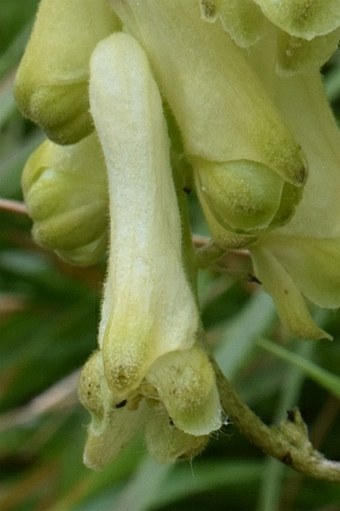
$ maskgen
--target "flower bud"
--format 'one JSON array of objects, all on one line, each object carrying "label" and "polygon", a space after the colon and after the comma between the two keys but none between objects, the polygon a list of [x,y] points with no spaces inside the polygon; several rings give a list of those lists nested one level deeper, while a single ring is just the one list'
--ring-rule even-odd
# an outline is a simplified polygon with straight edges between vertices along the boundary
[{"label": "flower bud", "polygon": [[[216,22],[219,18],[224,29],[239,47],[250,49],[257,42],[265,36],[270,35],[271,41],[266,41],[263,50],[265,54],[265,60],[270,61],[268,50],[270,46],[276,53],[277,65],[276,69],[279,74],[284,76],[308,70],[313,67],[321,67],[335,51],[340,37],[340,9],[337,0],[324,1],[293,0],[274,2],[263,0],[201,0],[202,19],[209,22]],[[249,58],[249,63],[254,64],[253,55],[246,54]],[[261,65],[258,70],[265,72]]]},{"label": "flower bud", "polygon": [[273,93],[296,137],[300,141],[308,160],[309,177],[304,189],[303,197],[290,221],[280,228],[259,234],[257,242],[249,247],[253,260],[256,275],[275,301],[281,319],[295,336],[303,338],[330,338],[330,336],[316,325],[307,308],[304,297],[321,307],[334,308],[340,306],[340,281],[339,277],[340,257],[340,204],[338,195],[340,187],[340,144],[339,129],[335,122],[328,104],[319,72],[316,68],[313,72],[295,75],[285,78],[270,76]]},{"label": "flower bud", "polygon": [[195,173],[197,193],[213,238],[220,248],[227,250],[240,248],[248,246],[255,241],[258,234],[263,231],[273,229],[285,224],[293,214],[302,196],[302,187],[297,187],[283,180],[269,168],[258,162],[244,160],[221,163],[214,163],[196,159],[193,163]]},{"label": "flower bud", "polygon": [[208,434],[221,427],[221,410],[218,393],[215,381],[215,374],[206,354],[200,349],[195,347],[187,350],[171,352],[157,359],[151,367],[146,377],[147,381],[155,387],[170,417],[177,428],[191,435],[199,436]]},{"label": "flower bud", "polygon": [[249,246],[252,242],[256,241],[257,237],[255,234],[241,234],[225,228],[217,219],[211,210],[207,202],[202,198],[200,202],[204,213],[205,218],[214,241],[219,248],[223,250],[240,249]]},{"label": "flower bud", "polygon": [[221,23],[208,23],[201,19],[201,13],[197,0],[167,0],[160,2],[145,0],[141,2],[119,2],[111,0],[111,4],[131,32],[141,43],[146,50],[162,92],[170,106],[180,129],[186,155],[216,162],[243,160],[256,161],[268,166],[285,180],[297,186],[304,185],[307,175],[299,144],[295,140],[255,72],[247,61],[243,52],[223,29]]},{"label": "flower bud", "polygon": [[106,248],[107,212],[107,191],[106,172],[100,147],[95,136],[91,135],[75,145],[65,146],[59,146],[47,140],[31,155],[24,168],[22,179],[22,184],[25,201],[30,215],[34,221],[33,236],[38,244],[53,250],[62,258],[72,264],[84,266],[96,263],[105,253]]},{"label": "flower bud", "polygon": [[119,33],[99,43],[91,58],[90,95],[91,110],[99,139],[102,145],[108,171],[111,225],[109,267],[105,288],[99,336],[99,345],[102,349],[105,375],[109,386],[114,395],[123,397],[138,387],[152,363],[160,356],[170,351],[187,349],[194,344],[198,323],[196,303],[183,268],[181,240],[181,224],[170,164],[169,144],[160,96],[150,70],[145,54],[137,42],[130,35]]},{"label": "flower bud", "polygon": [[198,193],[201,201],[205,201],[218,222],[227,229],[240,233],[248,233],[267,228],[270,224],[279,208],[284,182],[279,176],[268,167],[258,162],[243,160],[219,163],[206,162],[202,160],[194,164]]},{"label": "flower bud", "polygon": [[17,103],[23,114],[42,127],[50,138],[60,144],[74,143],[89,134],[93,129],[88,102],[88,76],[89,58],[97,42],[119,27],[119,23],[105,0],[41,0],[31,36],[17,74],[15,84],[15,94]]}]

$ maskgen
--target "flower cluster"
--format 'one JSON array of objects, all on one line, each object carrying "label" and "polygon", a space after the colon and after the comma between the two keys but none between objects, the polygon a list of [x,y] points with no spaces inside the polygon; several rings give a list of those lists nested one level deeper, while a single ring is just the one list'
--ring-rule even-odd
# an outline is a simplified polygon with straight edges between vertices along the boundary
[{"label": "flower cluster", "polygon": [[51,249],[71,264],[88,265],[99,261],[110,247],[98,339],[99,347],[83,367],[79,387],[80,400],[92,415],[85,451],[85,464],[98,469],[112,460],[143,423],[147,448],[157,459],[165,461],[192,456],[203,448],[210,433],[221,426],[221,411],[213,368],[204,350],[194,283],[195,265],[187,239],[188,223],[181,208],[183,182],[190,173],[215,244],[222,251],[247,247],[251,254],[256,275],[275,300],[280,316],[294,334],[312,339],[327,336],[312,320],[303,297],[324,307],[340,306],[340,232],[338,191],[340,187],[340,138],[324,96],[319,69],[336,48],[340,35],[340,6],[338,1],[192,0],[41,0],[33,31],[16,77],[15,96],[23,113],[43,128],[49,138],[29,158],[23,173],[23,193],[34,223],[33,234],[37,242]]}]

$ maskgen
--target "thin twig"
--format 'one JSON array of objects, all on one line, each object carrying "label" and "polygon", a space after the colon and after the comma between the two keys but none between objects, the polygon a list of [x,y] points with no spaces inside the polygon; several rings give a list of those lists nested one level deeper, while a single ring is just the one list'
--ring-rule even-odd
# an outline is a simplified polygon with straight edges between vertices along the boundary
[{"label": "thin twig", "polygon": [[5,431],[13,427],[28,423],[36,419],[45,413],[58,409],[67,407],[75,404],[77,401],[76,389],[79,376],[79,371],[76,371],[56,383],[39,395],[31,400],[27,405],[8,411],[0,416],[0,432]]},{"label": "thin twig", "polygon": [[212,239],[207,236],[200,235],[196,234],[193,234],[192,237],[192,241],[195,248],[201,248],[206,246],[210,244]]},{"label": "thin twig", "polygon": [[0,198],[0,210],[6,211],[14,213],[28,215],[28,212],[26,207],[25,204],[19,201],[12,200]]}]

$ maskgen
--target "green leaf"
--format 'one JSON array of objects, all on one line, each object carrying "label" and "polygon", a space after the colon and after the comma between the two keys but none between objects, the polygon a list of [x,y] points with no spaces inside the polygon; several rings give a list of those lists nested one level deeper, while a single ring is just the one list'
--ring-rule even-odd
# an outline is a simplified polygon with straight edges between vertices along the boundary
[{"label": "green leaf", "polygon": [[299,355],[275,344],[263,338],[262,338],[257,341],[257,345],[265,349],[274,355],[288,362],[301,369],[305,375],[309,377],[332,394],[338,398],[340,398],[340,377],[336,376],[328,371],[319,367],[319,366],[305,359]]}]

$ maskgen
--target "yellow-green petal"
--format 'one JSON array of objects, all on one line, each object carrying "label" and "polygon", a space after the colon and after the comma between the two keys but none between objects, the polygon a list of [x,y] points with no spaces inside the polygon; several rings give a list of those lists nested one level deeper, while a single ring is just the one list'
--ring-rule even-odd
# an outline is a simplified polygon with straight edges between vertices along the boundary
[{"label": "yellow-green petal", "polygon": [[264,14],[270,21],[289,34],[303,39],[310,40],[317,36],[326,34],[336,29],[340,24],[340,4],[338,0],[254,0],[261,8]]},{"label": "yellow-green petal", "polygon": [[225,31],[226,31],[238,46],[247,48],[261,38],[266,27],[265,19],[259,7],[251,0],[201,0],[200,3],[203,19],[208,22],[214,22],[219,18]]},{"label": "yellow-green petal", "polygon": [[206,354],[200,348],[194,348],[182,351],[175,351],[162,356],[156,360],[147,373],[146,378],[156,389],[170,416],[177,428],[189,434],[199,436],[208,434],[221,427],[221,410],[218,393],[215,381],[215,374]]},{"label": "yellow-green petal", "polygon": [[82,370],[79,383],[78,392],[81,403],[86,407],[91,414],[91,421],[88,427],[83,459],[86,466],[95,470],[100,470],[115,459],[137,431],[144,421],[146,411],[144,402],[140,401],[132,409],[129,405],[129,396],[123,400],[115,397],[108,388],[104,376],[102,353],[98,350],[89,359]]},{"label": "yellow-green petal", "polygon": [[281,264],[268,249],[260,246],[253,246],[251,252],[256,276],[261,282],[264,288],[272,297],[274,301],[281,320],[287,327],[293,335],[303,339],[318,339],[325,338],[332,339],[329,335],[317,326],[313,320],[309,312],[303,296],[299,290],[298,285]]},{"label": "yellow-green petal", "polygon": [[100,351],[96,351],[87,361],[82,369],[79,379],[78,386],[78,396],[81,403],[90,413],[92,421],[95,425],[95,429],[99,428],[102,422],[104,415],[104,406],[102,388],[102,381],[103,375],[101,355]]},{"label": "yellow-green petal", "polygon": [[281,236],[273,234],[266,237],[265,245],[267,250],[271,251],[272,253],[289,274],[304,295],[317,305],[328,308],[340,307],[340,238],[317,238],[286,236]]},{"label": "yellow-green petal", "polygon": [[195,436],[185,433],[177,428],[162,405],[159,405],[150,410],[146,420],[145,431],[145,439],[147,448],[151,456],[157,461],[161,463],[170,463],[180,459],[191,459],[201,452],[207,444],[209,437],[208,435],[200,436]]},{"label": "yellow-green petal", "polygon": [[328,34],[315,37],[311,41],[307,41],[301,38],[289,35],[282,31],[278,31],[277,52],[277,70],[280,75],[289,75],[298,72],[305,72],[313,68],[320,68],[331,56],[337,49],[340,36],[340,29],[336,29]]}]

